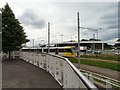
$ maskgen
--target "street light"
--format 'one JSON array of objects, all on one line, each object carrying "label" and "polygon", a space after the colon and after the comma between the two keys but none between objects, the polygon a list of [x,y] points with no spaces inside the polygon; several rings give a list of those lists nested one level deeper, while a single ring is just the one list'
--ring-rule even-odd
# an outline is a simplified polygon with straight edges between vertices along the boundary
[{"label": "street light", "polygon": [[50,22],[48,22],[48,54],[50,51]]},{"label": "street light", "polygon": [[94,32],[93,37],[94,42],[93,49],[94,51],[95,49],[95,34]]},{"label": "street light", "polygon": [[63,34],[59,35],[61,36],[61,44],[63,41]]},{"label": "street light", "polygon": [[33,40],[33,48],[34,46],[34,38]]}]

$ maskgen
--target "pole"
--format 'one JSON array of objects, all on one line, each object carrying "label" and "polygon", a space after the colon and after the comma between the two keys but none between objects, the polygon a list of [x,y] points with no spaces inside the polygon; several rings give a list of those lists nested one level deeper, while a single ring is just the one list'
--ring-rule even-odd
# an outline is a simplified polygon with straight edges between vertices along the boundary
[{"label": "pole", "polygon": [[94,42],[93,49],[95,52],[95,34],[94,32],[93,36]]},{"label": "pole", "polygon": [[50,51],[50,22],[48,22],[48,54]]},{"label": "pole", "polygon": [[79,17],[79,12],[77,13],[78,25],[78,63],[80,69],[80,30]]},{"label": "pole", "polygon": [[[98,44],[98,40],[99,40],[98,34],[99,30],[101,30],[101,28],[97,29],[97,44]],[[98,46],[98,47],[100,47]],[[98,49],[99,49],[99,48]]]},{"label": "pole", "polygon": [[34,38],[33,40],[33,48],[34,46]]},{"label": "pole", "polygon": [[61,44],[63,41],[63,35],[61,33],[60,37],[61,35]]},{"label": "pole", "polygon": [[98,30],[101,28],[97,29],[97,43],[98,47],[97,45],[97,52],[99,48],[98,39]]}]

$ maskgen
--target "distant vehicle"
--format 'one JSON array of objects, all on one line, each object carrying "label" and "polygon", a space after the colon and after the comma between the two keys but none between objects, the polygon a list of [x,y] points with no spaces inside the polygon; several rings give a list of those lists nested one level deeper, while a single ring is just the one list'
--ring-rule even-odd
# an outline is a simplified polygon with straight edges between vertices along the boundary
[{"label": "distant vehicle", "polygon": [[116,52],[115,55],[120,55],[120,52]]},{"label": "distant vehicle", "polygon": [[109,50],[113,52],[116,50],[114,49]]},{"label": "distant vehicle", "polygon": [[86,53],[92,53],[92,50],[86,50]]},{"label": "distant vehicle", "polygon": [[102,52],[100,51],[94,51],[94,54],[102,54]]},{"label": "distant vehicle", "polygon": [[80,50],[83,51],[87,50],[87,47],[85,46],[80,46]]}]

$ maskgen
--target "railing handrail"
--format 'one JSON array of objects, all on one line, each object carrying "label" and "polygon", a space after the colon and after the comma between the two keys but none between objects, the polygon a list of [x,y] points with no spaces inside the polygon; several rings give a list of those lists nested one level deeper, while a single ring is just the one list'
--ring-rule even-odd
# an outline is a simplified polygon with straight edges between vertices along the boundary
[{"label": "railing handrail", "polygon": [[[63,88],[65,88],[68,87],[70,85],[70,87],[72,87],[70,83],[69,84],[67,84],[67,81],[69,82],[70,81],[74,79],[68,79],[66,80],[65,78],[68,78],[68,77],[70,78],[69,76],[67,77],[66,71],[64,71],[65,70],[65,68],[69,71],[68,73],[72,70],[72,73],[71,74],[73,73],[73,75],[75,75],[75,77],[74,76],[72,76],[72,78],[74,77],[76,80],[79,80],[77,81],[78,84],[73,84],[73,85],[79,85],[79,84],[84,86],[80,86],[80,87],[86,87],[87,90],[98,90],[97,87],[89,81],[67,58],[52,53],[36,53],[34,52],[34,55],[33,52],[32,53],[30,52],[30,53],[33,54],[32,56],[36,55],[35,56],[37,55],[40,54],[40,56],[45,56],[45,57],[49,57],[49,56],[55,57],[55,59],[52,60],[52,62],[55,60],[56,60],[56,59],[59,60],[59,59],[62,59],[60,61],[63,60],[62,62],[64,62],[63,65],[64,67],[63,68],[64,75],[62,75],[64,78],[63,82],[61,82],[62,79],[60,80],[60,79],[57,79],[57,75],[55,74],[55,76],[54,76],[54,70],[52,69],[53,68],[53,66],[51,67],[51,66],[48,66],[51,67],[51,69],[50,72],[49,72],[51,75],[53,75],[53,77],[55,78],[55,80],[58,80],[59,81],[60,80],[60,83],[63,85]],[[46,66],[45,64],[42,64],[40,63],[40,65],[42,65],[42,68],[45,69],[46,71],[47,69],[45,69],[46,67],[43,66],[44,65]],[[35,62],[33,62],[34,60],[31,62],[31,60],[30,60],[30,63],[33,63],[34,65],[37,65],[35,64],[36,63],[36,61]],[[51,63],[47,65],[51,65],[52,63],[48,62],[48,63]],[[69,67],[69,69],[65,67],[66,66]],[[82,83],[79,83],[79,81]],[[46,63],[46,61],[44,63]],[[55,66],[55,68],[57,67]],[[50,70],[48,69],[48,71]],[[51,70],[53,70],[52,72]],[[79,86],[77,86],[78,88]],[[64,64],[64,63],[66,63]],[[28,52],[29,53],[29,52]],[[23,55],[24,56],[24,55]],[[25,56],[26,57],[26,56]],[[28,56],[27,56],[28,57]],[[24,58],[24,57],[23,57]],[[30,57],[31,58],[31,57]],[[51,57],[50,57],[51,58]],[[35,58],[36,59],[36,58]],[[45,59],[45,58],[44,58]],[[57,58],[58,58],[58,59]],[[25,60],[25,59],[24,59]],[[58,65],[58,64],[57,64]],[[68,65],[68,66],[67,65]],[[41,66],[40,66],[41,67]],[[56,69],[55,69],[56,70]],[[69,70],[70,70],[70,71]],[[62,77],[61,78],[62,78]],[[76,87],[76,86],[75,87]]]},{"label": "railing handrail", "polygon": [[93,74],[100,77],[112,80],[113,81],[120,83],[120,81],[117,80],[103,75],[93,72],[81,69],[78,69],[81,71]]},{"label": "railing handrail", "polygon": [[[107,83],[110,83],[112,85],[120,88],[120,81],[118,81],[118,80],[107,77],[96,73],[85,70],[80,69],[80,71],[85,72],[83,74],[88,76],[93,77],[94,80],[94,78],[104,82]],[[87,73],[89,74],[86,74]],[[91,75],[90,76],[90,74],[91,74]],[[109,79],[109,82],[108,81]]]},{"label": "railing handrail", "polygon": [[82,81],[85,85],[86,87],[92,90],[93,89],[97,90],[97,87],[90,82],[77,68],[66,58],[61,56],[50,53],[46,53],[46,54],[51,55],[55,57],[61,58],[62,59],[66,61],[70,66],[76,74]]}]

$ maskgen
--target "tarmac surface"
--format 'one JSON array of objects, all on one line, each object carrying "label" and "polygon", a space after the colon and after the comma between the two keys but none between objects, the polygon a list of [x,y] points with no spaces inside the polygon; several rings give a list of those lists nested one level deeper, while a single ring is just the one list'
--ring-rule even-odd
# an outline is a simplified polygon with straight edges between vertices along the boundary
[{"label": "tarmac surface", "polygon": [[[6,90],[5,88],[52,88],[50,89],[56,88],[60,88],[58,89],[62,90],[62,88],[49,73],[45,71],[44,70],[37,67],[24,61],[20,59],[13,59],[15,60],[11,59],[13,60],[3,60],[2,63],[2,86],[3,90]],[[7,89],[8,90],[10,89]]]}]

